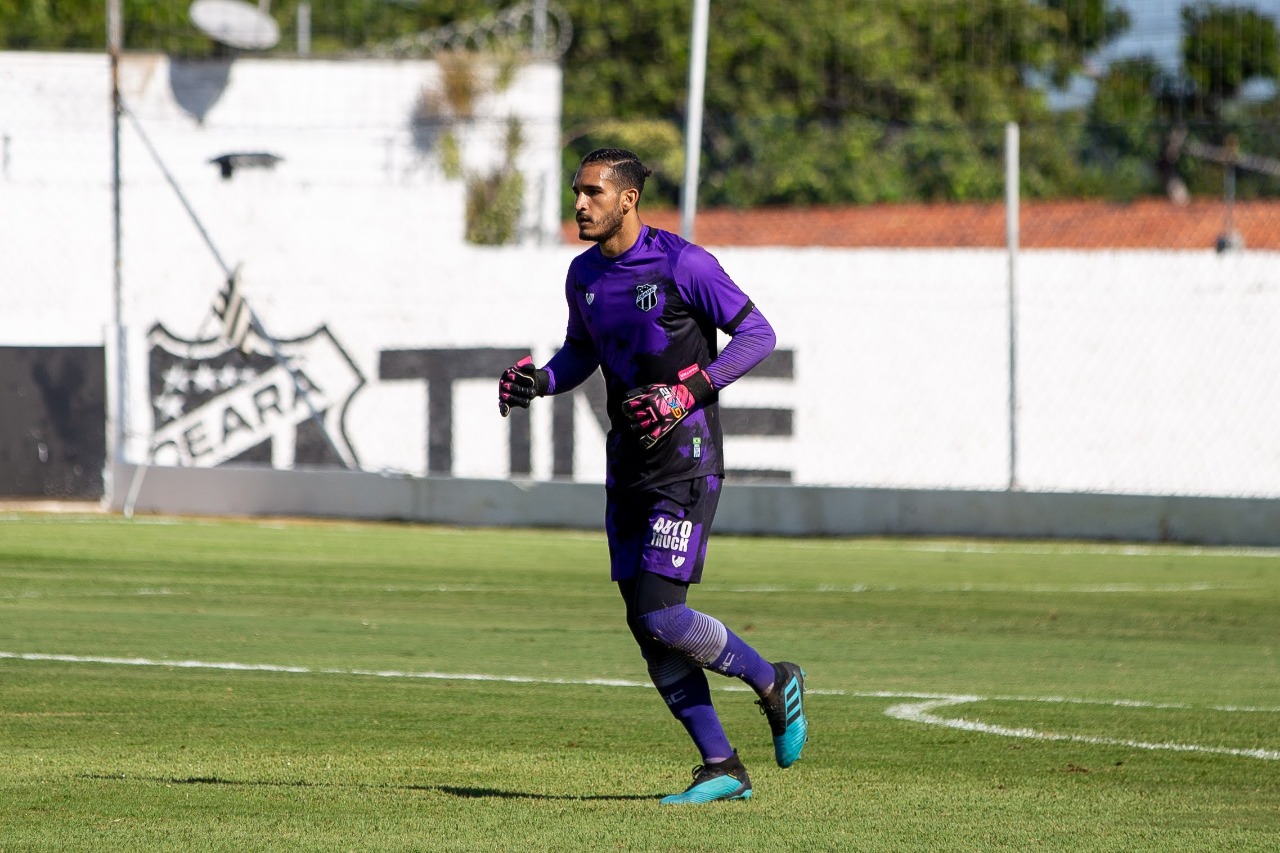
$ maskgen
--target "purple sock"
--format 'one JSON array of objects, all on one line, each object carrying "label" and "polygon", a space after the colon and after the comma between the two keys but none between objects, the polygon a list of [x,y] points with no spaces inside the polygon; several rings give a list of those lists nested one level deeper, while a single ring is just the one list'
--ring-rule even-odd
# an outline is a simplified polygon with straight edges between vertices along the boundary
[{"label": "purple sock", "polygon": [[709,664],[709,668],[740,679],[752,687],[758,695],[762,695],[771,688],[775,680],[774,665],[765,659],[752,647],[731,631],[726,628],[726,643],[721,653]]},{"label": "purple sock", "polygon": [[682,655],[672,652],[649,664],[650,676],[671,712],[685,728],[701,755],[703,763],[711,763],[723,760],[733,755],[733,750],[712,703],[709,686],[704,671],[694,666]]},{"label": "purple sock", "polygon": [[659,641],[671,648],[687,655],[703,667],[743,680],[762,696],[774,683],[774,667],[749,645],[715,618],[681,604],[643,615],[642,620],[646,629]]}]

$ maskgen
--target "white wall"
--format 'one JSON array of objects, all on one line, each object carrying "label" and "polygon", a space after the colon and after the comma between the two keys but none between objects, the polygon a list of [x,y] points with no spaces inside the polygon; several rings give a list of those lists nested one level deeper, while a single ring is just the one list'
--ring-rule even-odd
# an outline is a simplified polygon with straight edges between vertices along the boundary
[{"label": "white wall", "polygon": [[[1280,502],[1275,499],[936,490],[836,488],[804,486],[737,484],[725,491],[715,518],[716,530],[729,534],[787,536],[967,536],[971,537],[1143,541],[1274,547],[1280,544]],[[329,469],[282,470],[257,467],[177,468],[114,464],[113,477],[123,485],[105,501],[109,509],[122,512],[231,516],[302,516],[406,521],[449,525],[598,528],[603,512],[599,487],[583,483],[451,478],[386,477],[364,472]]]},{"label": "white wall", "polygon": [[[313,61],[248,59],[177,62],[161,55],[131,54],[122,59],[121,93],[138,126],[125,120],[122,135],[124,266],[129,286],[144,288],[160,281],[175,300],[195,299],[224,273],[164,175],[171,173],[227,266],[243,265],[246,278],[308,289],[333,278],[355,283],[374,274],[414,282],[429,271],[434,254],[458,247],[464,228],[463,182],[444,178],[434,153],[419,144],[412,121],[421,93],[439,86],[439,67],[425,61]],[[88,297],[95,305],[89,327],[65,330],[79,337],[96,337],[109,317],[111,263],[111,120],[109,68],[105,56],[84,54],[0,53],[0,232],[4,239],[0,283],[24,283],[11,297],[48,311]],[[480,99],[475,118],[459,129],[466,168],[483,173],[499,165],[508,116],[522,121],[525,141],[520,159],[527,186],[521,232],[527,245],[559,241],[560,71],[553,63],[523,67],[509,88]],[[230,152],[268,152],[283,158],[273,169],[243,169],[224,181],[211,159]],[[38,342],[40,333],[9,312],[0,318],[0,339]]]},{"label": "white wall", "polygon": [[[242,264],[242,289],[274,337],[308,340],[286,346],[318,386],[315,402],[365,470],[504,479],[521,447],[522,422],[496,416],[495,368],[467,369],[518,351],[546,360],[563,339],[563,270],[579,246],[470,247],[462,242],[462,190],[416,153],[407,121],[412,101],[433,72],[429,63],[235,61],[226,86],[199,121],[177,102],[171,68],[164,57],[130,57],[123,79],[127,99],[229,265]],[[1017,483],[1028,491],[1280,496],[1280,257],[1266,253],[1022,252],[1019,265]],[[783,472],[796,484],[1000,491],[1010,480],[1007,261],[1001,252],[711,248],[774,324],[794,371],[747,377],[723,395],[725,408],[776,410],[791,419],[771,435],[729,435],[726,450],[731,468]],[[0,184],[1,345],[101,344],[111,320],[110,142],[105,61],[91,56],[0,54],[0,133],[10,138]],[[251,391],[277,381],[264,373],[223,388],[212,369],[225,345],[180,343],[215,336],[210,309],[223,273],[135,132],[124,127],[124,322],[127,327],[128,459],[148,459],[158,431],[170,436],[201,420],[183,459],[208,465],[250,439],[271,442],[275,464],[290,465],[306,411],[276,397],[250,404]],[[585,398],[575,404],[569,449],[564,425],[553,431],[553,402],[540,400],[530,414],[531,476],[550,479],[559,454],[571,453],[573,479],[598,483],[603,471],[600,428]],[[558,70],[538,66],[491,110],[496,117],[518,108],[543,135],[529,150],[544,152],[545,175],[558,157]],[[245,171],[224,182],[207,159],[230,150],[270,150],[286,158],[273,170]],[[176,337],[167,347],[194,358],[175,386],[153,384],[157,322]],[[435,364],[437,380],[386,377],[387,361],[401,358]],[[230,417],[239,445],[211,436]],[[205,71],[185,69],[188,103]],[[157,421],[165,410],[182,414],[176,425]]]}]

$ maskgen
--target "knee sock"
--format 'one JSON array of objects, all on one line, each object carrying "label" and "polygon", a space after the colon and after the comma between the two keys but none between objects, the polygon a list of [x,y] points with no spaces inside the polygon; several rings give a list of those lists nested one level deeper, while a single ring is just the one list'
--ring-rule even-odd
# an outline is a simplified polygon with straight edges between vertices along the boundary
[{"label": "knee sock", "polygon": [[741,679],[752,687],[761,696],[770,689],[775,678],[773,666],[749,645],[716,619],[681,604],[645,614],[640,617],[645,629],[660,642],[672,649],[683,653],[704,668],[713,669],[723,674]]},{"label": "knee sock", "polygon": [[663,649],[649,661],[649,672],[651,679],[673,715],[684,727],[699,751],[704,764],[721,761],[733,755],[733,750],[712,704],[709,686],[704,672],[681,653]]}]

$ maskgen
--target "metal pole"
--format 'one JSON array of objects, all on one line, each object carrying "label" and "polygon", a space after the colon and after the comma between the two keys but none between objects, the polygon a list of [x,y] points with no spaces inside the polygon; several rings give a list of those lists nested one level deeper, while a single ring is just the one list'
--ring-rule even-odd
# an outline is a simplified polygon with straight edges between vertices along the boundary
[{"label": "metal pole", "polygon": [[311,14],[311,4],[304,0],[298,4],[296,13],[297,29],[296,37],[297,45],[297,52],[300,57],[310,56],[311,52],[312,33]]},{"label": "metal pole", "polygon": [[[122,462],[125,456],[124,446],[128,433],[126,334],[124,330],[122,266],[121,167],[121,126],[122,104],[119,82],[119,66],[123,37],[122,0],[107,0],[107,42],[109,55],[112,110],[112,150],[113,304],[112,327],[114,334],[115,367],[114,388],[110,398],[109,408],[114,408],[109,438],[108,458],[111,463]],[[108,495],[111,489],[111,473],[106,476]]]},{"label": "metal pole", "polygon": [[710,0],[694,0],[691,40],[691,51],[688,82],[688,108],[686,128],[684,180],[681,195],[681,235],[687,240],[694,240],[694,223],[697,204],[705,79]]},{"label": "metal pole", "polygon": [[1017,410],[1018,406],[1017,383],[1017,308],[1018,276],[1017,263],[1020,237],[1019,228],[1019,125],[1010,121],[1006,126],[1005,138],[1006,156],[1006,232],[1008,260],[1008,396],[1009,466],[1008,490],[1019,489],[1018,472]]},{"label": "metal pole", "polygon": [[535,0],[534,4],[532,46],[534,55],[541,59],[545,57],[546,51],[547,15],[547,0]]}]

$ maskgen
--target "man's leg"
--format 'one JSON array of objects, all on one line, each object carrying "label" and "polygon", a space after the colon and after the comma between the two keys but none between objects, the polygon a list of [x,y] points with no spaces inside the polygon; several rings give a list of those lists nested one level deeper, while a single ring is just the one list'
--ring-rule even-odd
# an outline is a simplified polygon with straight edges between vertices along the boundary
[{"label": "man's leg", "polygon": [[[803,693],[803,672],[789,664],[773,665],[718,620],[686,606],[688,586],[700,579],[719,495],[720,478],[708,477],[670,485],[649,493],[610,492],[606,512],[612,578],[618,582],[627,606],[627,622],[648,664],[650,677],[675,717],[682,722],[704,759],[689,789],[663,802],[699,802],[750,797],[750,785],[746,772],[729,743],[713,707],[704,669],[709,668],[749,683],[761,698],[759,703],[774,732],[775,758],[784,768],[797,759],[807,737],[807,724],[798,703]],[[775,722],[782,713],[783,736]],[[790,697],[787,703],[779,705],[778,696]]]},{"label": "man's leg", "polygon": [[666,486],[656,495],[648,511],[647,528],[639,559],[643,584],[653,587],[666,583],[671,589],[651,596],[652,606],[640,614],[649,634],[664,645],[684,653],[701,667],[743,680],[762,696],[769,692],[775,679],[773,666],[716,618],[686,607],[685,598],[689,584],[700,582],[720,492],[720,478],[709,476]]},{"label": "man's leg", "polygon": [[[682,601],[638,615],[646,633],[667,648],[677,651],[699,666],[747,682],[761,697],[769,692],[775,680],[774,667],[753,648],[716,618],[690,608]],[[684,583],[645,572],[642,586],[668,586],[688,590]]]},{"label": "man's leg", "polygon": [[640,577],[618,582],[627,608],[627,622],[646,662],[650,678],[672,714],[684,727],[698,749],[704,763],[715,763],[729,758],[734,753],[712,703],[708,681],[702,669],[684,654],[665,645],[650,635],[643,623],[643,611],[648,607],[666,607],[661,596],[668,595],[683,597],[683,588],[659,586],[642,582],[647,573],[642,572]]},{"label": "man's leg", "polygon": [[752,791],[747,771],[730,744],[713,706],[706,676],[702,668],[681,652],[670,648],[653,638],[644,626],[643,612],[652,608],[664,609],[685,596],[683,586],[666,583],[646,583],[645,578],[659,578],[643,571],[637,578],[620,581],[619,586],[627,606],[627,621],[647,663],[651,679],[673,715],[681,722],[702,756],[703,764],[694,770],[692,784],[684,791],[661,799],[663,805],[696,804],[735,799],[749,799]]},{"label": "man's leg", "polygon": [[[757,703],[768,720],[773,738],[776,762],[781,767],[788,767],[799,759],[808,738],[807,719],[803,713],[804,670],[792,662],[770,663],[716,619],[686,606],[682,603],[641,614],[639,620],[645,631],[666,647],[681,653],[694,663],[738,678],[751,685],[760,698]],[[641,586],[675,582],[644,572]]]},{"label": "man's leg", "polygon": [[751,686],[760,698],[758,705],[770,723],[777,765],[785,768],[798,760],[808,737],[807,719],[803,710],[804,670],[790,662],[771,663],[717,619],[685,605],[688,584],[700,581],[720,490],[719,478],[711,476],[665,487],[650,505],[648,523],[649,529],[640,554],[640,585],[656,588],[665,583],[674,591],[650,595],[651,605],[638,614],[646,633],[662,644],[686,655],[699,666],[738,678]]}]

